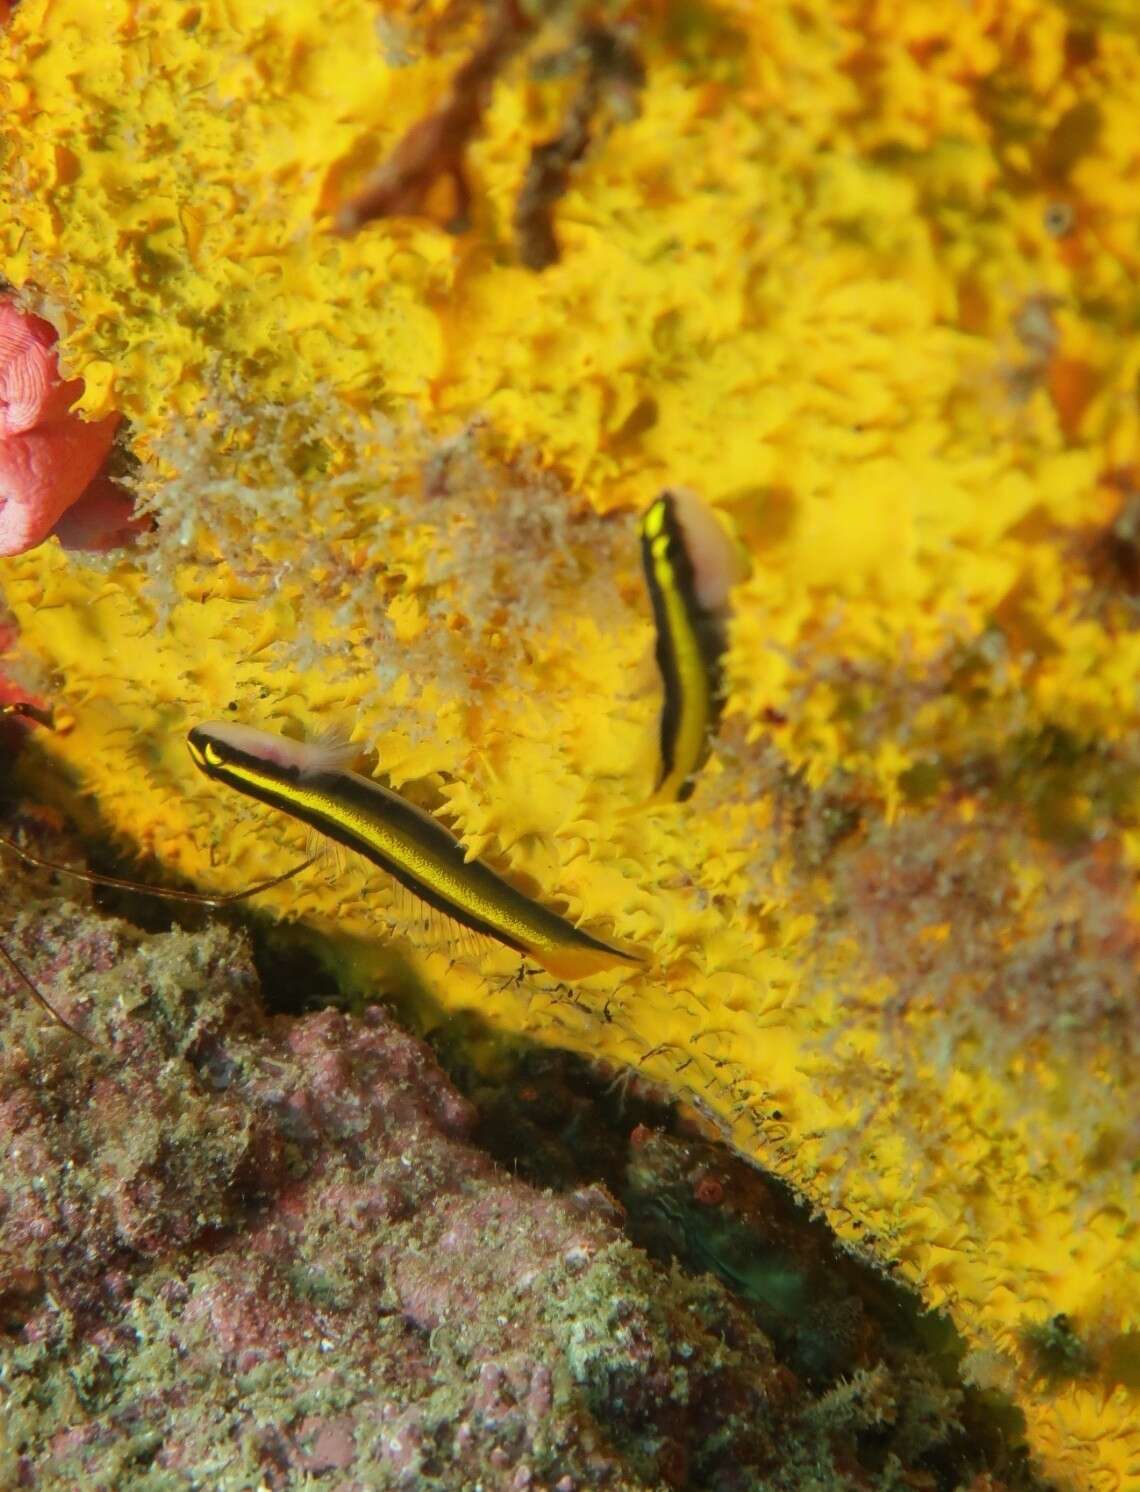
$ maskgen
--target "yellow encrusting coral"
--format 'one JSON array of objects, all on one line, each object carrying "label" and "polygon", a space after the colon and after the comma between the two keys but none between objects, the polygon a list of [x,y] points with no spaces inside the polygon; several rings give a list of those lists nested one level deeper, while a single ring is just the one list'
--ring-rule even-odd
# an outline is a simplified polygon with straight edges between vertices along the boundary
[{"label": "yellow encrusting coral", "polygon": [[[22,0],[0,42],[5,202],[0,209],[0,272],[60,328],[66,372],[86,379],[86,412],[125,414],[158,532],[141,550],[90,564],[50,546],[0,568],[22,641],[5,666],[52,690],[77,723],[47,746],[124,840],[174,870],[225,888],[282,869],[298,847],[293,826],[196,782],[181,743],[187,724],[218,717],[307,733],[346,723],[392,784],[451,816],[469,846],[651,963],[565,991],[545,981],[501,988],[509,960],[458,958],[431,933],[386,934],[391,891],[354,866],[281,888],[272,905],[329,936],[348,976],[374,982],[393,945],[448,1004],[639,1069],[702,1104],[745,1152],[789,1177],[851,1242],[899,1266],[1015,1387],[1041,1465],[1074,1488],[1140,1487],[1140,1345],[1136,1106],[1140,679],[1137,352],[1140,41],[1124,10],[1052,0],[952,0],[907,8],[864,0],[601,7],[645,69],[637,118],[603,122],[554,212],[561,259],[537,275],[518,263],[510,225],[529,155],[562,116],[582,6],[561,6],[502,73],[467,155],[473,226],[455,238],[429,217],[384,219],[345,239],[331,232],[335,209],[437,100],[480,31],[473,7],[245,5]],[[657,698],[633,516],[664,485],[699,487],[751,550],[753,577],[735,593],[724,734],[689,803],[636,812],[651,790]],[[1047,1373],[1027,1341],[1060,1314],[1081,1340],[1078,1371]]]}]

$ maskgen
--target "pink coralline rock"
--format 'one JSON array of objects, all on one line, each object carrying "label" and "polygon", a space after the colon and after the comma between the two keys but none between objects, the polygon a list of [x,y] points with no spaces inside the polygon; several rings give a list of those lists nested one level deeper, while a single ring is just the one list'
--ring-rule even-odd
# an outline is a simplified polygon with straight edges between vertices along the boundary
[{"label": "pink coralline rock", "polygon": [[[820,1399],[777,1361],[753,1317],[719,1282],[655,1265],[621,1233],[621,1210],[600,1184],[554,1195],[506,1174],[473,1141],[477,1111],[447,1080],[430,1050],[376,1006],[357,1016],[328,1009],[298,1017],[267,1014],[261,996],[303,1008],[305,965],[272,964],[289,989],[263,988],[244,936],[223,925],[151,935],[92,910],[91,893],[6,861],[0,938],[89,1045],[56,1024],[0,971],[0,1367],[3,1375],[0,1487],[221,1487],[451,1489],[659,1492],[688,1485],[729,1492],[767,1484],[787,1492],[856,1485],[871,1492],[899,1487],[895,1449],[914,1463],[939,1441],[955,1400],[924,1384],[918,1417],[886,1368]],[[74,859],[45,814],[25,810],[4,826],[53,858]]]},{"label": "pink coralline rock", "polygon": [[132,536],[140,526],[132,521],[130,497],[101,474],[120,418],[116,415],[88,423],[69,411],[83,390],[82,380],[60,380],[54,328],[40,318],[21,311],[9,300],[0,296],[0,556],[23,553],[56,531],[66,548],[105,549]]}]

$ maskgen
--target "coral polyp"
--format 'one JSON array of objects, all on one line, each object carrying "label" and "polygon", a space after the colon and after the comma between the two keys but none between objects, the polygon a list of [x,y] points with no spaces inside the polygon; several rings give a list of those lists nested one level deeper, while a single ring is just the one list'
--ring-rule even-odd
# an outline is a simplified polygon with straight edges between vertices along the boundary
[{"label": "coral polyp", "polygon": [[[84,379],[81,413],[128,420],[138,499],[156,526],[138,549],[87,560],[50,543],[0,567],[4,598],[19,631],[4,668],[65,706],[76,724],[46,744],[51,779],[81,789],[105,833],[181,875],[237,888],[299,858],[299,834],[196,778],[181,743],[190,724],[218,718],[311,740],[330,724],[349,729],[378,776],[456,829],[470,854],[648,961],[563,990],[543,978],[512,984],[506,955],[459,956],[359,866],[329,867],[270,894],[278,914],[303,920],[346,982],[370,992],[394,977],[428,985],[443,1004],[640,1071],[700,1107],[745,1154],[785,1177],[857,1247],[946,1307],[971,1344],[976,1375],[1015,1392],[1042,1468],[1062,1485],[1116,1492],[1140,1485],[1136,866],[1140,852],[1140,641],[1129,557],[1140,459],[1135,322],[1135,156],[1140,43],[1126,9],[1038,0],[903,7],[829,1],[532,7],[461,146],[466,222],[431,187],[342,235],[336,218],[441,108],[494,7],[337,1],[324,7],[21,0],[0,41],[5,199],[0,209],[0,271],[57,329],[64,376]],[[749,549],[753,573],[733,591],[720,731],[687,803],[652,804],[660,698],[650,608],[638,568],[637,513],[673,486],[694,487]],[[538,238],[517,232],[536,149],[567,140]],[[591,26],[637,67],[603,79],[581,151],[566,130],[598,59]]]}]

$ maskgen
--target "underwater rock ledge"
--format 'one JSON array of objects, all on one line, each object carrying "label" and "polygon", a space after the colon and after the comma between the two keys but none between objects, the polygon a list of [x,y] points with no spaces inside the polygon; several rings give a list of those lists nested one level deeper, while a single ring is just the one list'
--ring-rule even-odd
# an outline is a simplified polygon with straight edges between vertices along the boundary
[{"label": "underwater rock ledge", "polygon": [[[825,1488],[1006,1488],[993,1475],[946,1483],[926,1466],[956,1430],[957,1396],[920,1368],[905,1381],[881,1363],[814,1392],[777,1359],[747,1310],[718,1282],[654,1264],[621,1233],[621,1208],[600,1184],[556,1196],[510,1177],[470,1141],[476,1112],[443,1075],[429,1049],[374,1006],[359,1018],[329,1009],[297,1018],[267,1015],[244,933],[223,925],[151,935],[61,895],[55,876],[8,866],[5,943],[95,1045],[84,1045],[0,975],[0,1132],[6,1160],[0,1180],[0,1362],[5,1396],[0,1425],[0,1483],[15,1487],[220,1488],[297,1486],[540,1489],[703,1487],[801,1492]],[[25,810],[17,827],[40,852],[73,859],[47,816]]]}]

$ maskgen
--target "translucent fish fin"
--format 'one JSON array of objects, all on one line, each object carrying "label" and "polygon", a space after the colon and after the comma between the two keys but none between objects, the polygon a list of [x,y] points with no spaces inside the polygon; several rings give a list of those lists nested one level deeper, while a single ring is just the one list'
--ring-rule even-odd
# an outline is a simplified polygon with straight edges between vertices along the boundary
[{"label": "translucent fish fin", "polygon": [[343,877],[347,859],[345,848],[337,841],[309,825],[306,825],[306,853],[312,861],[320,866],[322,872],[329,883]]},{"label": "translucent fish fin", "polygon": [[[469,927],[452,914],[443,911],[417,894],[396,877],[387,874],[386,879],[391,886],[390,921],[395,933],[414,941],[418,939],[446,950],[452,956],[458,949],[477,960],[490,948],[496,946],[496,941],[488,935]],[[375,872],[376,866],[370,865],[370,869]]]},{"label": "translucent fish fin", "polygon": [[476,960],[494,944],[494,939],[467,926],[451,915],[441,914],[440,940],[450,946],[459,948]]},{"label": "translucent fish fin", "polygon": [[348,771],[361,752],[360,747],[351,743],[345,730],[336,726],[328,726],[312,741],[305,743],[301,777],[326,772]]}]

